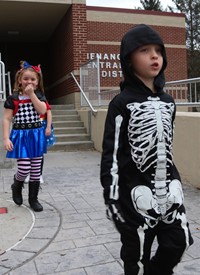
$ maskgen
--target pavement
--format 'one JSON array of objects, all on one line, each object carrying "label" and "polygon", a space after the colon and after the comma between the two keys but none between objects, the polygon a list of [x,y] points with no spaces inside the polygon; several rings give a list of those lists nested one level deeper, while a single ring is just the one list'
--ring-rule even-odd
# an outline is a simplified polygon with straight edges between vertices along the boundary
[{"label": "pavement", "polygon": [[[15,205],[12,200],[10,187],[12,183],[16,167],[8,169],[0,169],[0,275],[6,274],[13,275],[30,275],[43,274],[48,275],[52,274],[61,275],[123,275],[123,265],[119,254],[121,245],[119,235],[111,221],[107,220],[105,213],[105,208],[102,195],[102,189],[99,179],[100,160],[101,154],[96,151],[79,151],[77,152],[49,152],[45,155],[44,170],[43,176],[45,181],[39,194],[39,199],[44,208],[43,212],[35,213],[29,207],[27,199],[27,184],[23,190],[24,204],[20,207]],[[194,244],[188,249],[181,262],[176,268],[174,275],[200,275],[200,191],[190,186],[183,185],[188,219],[194,240]],[[153,252],[156,248],[156,241],[153,247]]]}]

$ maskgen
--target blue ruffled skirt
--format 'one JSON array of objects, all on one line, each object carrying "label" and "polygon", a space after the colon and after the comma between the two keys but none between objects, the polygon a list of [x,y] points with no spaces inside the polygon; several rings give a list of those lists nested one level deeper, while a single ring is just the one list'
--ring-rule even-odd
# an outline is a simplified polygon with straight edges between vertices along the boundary
[{"label": "blue ruffled skirt", "polygon": [[6,157],[9,158],[33,158],[42,156],[44,153],[44,145],[46,142],[44,134],[44,130],[43,127],[39,127],[41,128],[25,129],[21,130],[12,129],[10,135],[10,139],[12,142],[14,147],[13,151],[9,152],[8,150]]}]

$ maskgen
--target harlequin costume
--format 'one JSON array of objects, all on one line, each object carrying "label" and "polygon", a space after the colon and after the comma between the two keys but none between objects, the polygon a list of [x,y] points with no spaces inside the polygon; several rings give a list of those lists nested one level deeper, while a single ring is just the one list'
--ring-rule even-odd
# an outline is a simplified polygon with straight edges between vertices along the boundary
[{"label": "harlequin costume", "polygon": [[[11,95],[10,95],[5,102],[4,107],[13,110],[13,123],[12,128],[10,134],[10,139],[13,144],[13,151],[8,151],[6,157],[9,158],[16,158],[17,160],[18,169],[17,174],[14,175],[14,183],[11,185],[13,201],[18,205],[23,204],[22,189],[24,185],[24,180],[28,174],[32,171],[32,175],[29,182],[28,199],[30,206],[34,211],[38,212],[43,210],[43,206],[39,203],[38,199],[38,195],[40,186],[40,181],[37,180],[37,172],[41,165],[42,157],[44,153],[44,149],[45,139],[44,132],[40,118],[40,114],[36,111],[32,102],[29,96],[25,95],[19,95],[18,90]],[[46,102],[46,99],[43,93],[38,90],[34,92],[40,101]]]},{"label": "harlequin costume", "polygon": [[[9,96],[5,102],[4,107],[13,110],[13,122],[12,129],[10,135],[10,139],[12,142],[14,147],[13,151],[8,151],[6,157],[9,158],[33,158],[42,156],[44,152],[45,137],[41,121],[40,120],[40,114],[37,113],[29,97],[30,96],[23,96],[18,94],[18,92],[14,92],[13,94]],[[39,91],[35,91],[35,93],[40,100],[46,102],[46,99],[43,93]]]}]

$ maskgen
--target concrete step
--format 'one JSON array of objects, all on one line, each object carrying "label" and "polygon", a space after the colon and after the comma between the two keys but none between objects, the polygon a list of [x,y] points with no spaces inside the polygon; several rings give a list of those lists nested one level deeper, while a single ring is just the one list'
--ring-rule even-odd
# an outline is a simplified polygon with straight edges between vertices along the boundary
[{"label": "concrete step", "polygon": [[93,143],[90,139],[90,135],[87,132],[83,122],[80,119],[80,117],[73,104],[66,105],[51,105],[52,115],[53,126],[56,139],[54,146],[50,147],[48,151],[65,151],[86,150],[91,150],[95,147]]},{"label": "concrete step", "polygon": [[65,115],[67,114],[63,115],[54,115],[53,113],[53,120],[54,122],[59,121],[80,121],[80,117],[77,115]]},{"label": "concrete step", "polygon": [[55,135],[64,134],[76,134],[80,133],[78,134],[86,133],[86,129],[83,127],[61,127],[59,128],[54,128],[54,131]]},{"label": "concrete step", "polygon": [[85,141],[79,142],[81,141],[77,141],[75,142],[56,142],[55,145],[49,148],[49,151],[69,151],[90,150],[94,149],[94,145],[92,141]]},{"label": "concrete step", "polygon": [[88,141],[90,140],[90,136],[87,134],[60,134],[56,135],[56,141],[59,142],[68,142],[72,141],[70,142],[77,141]]},{"label": "concrete step", "polygon": [[54,128],[58,128],[69,127],[84,127],[84,123],[81,121],[55,121],[55,123],[53,118],[53,124]]},{"label": "concrete step", "polygon": [[68,104],[64,105],[51,105],[51,110],[75,110],[75,108],[73,104]]},{"label": "concrete step", "polygon": [[52,112],[54,116],[59,115],[64,115],[62,116],[69,115],[78,115],[78,112],[74,109],[75,110],[71,109],[67,110],[66,108],[66,110],[60,109],[62,110],[58,109],[54,109],[53,111],[52,109]]}]

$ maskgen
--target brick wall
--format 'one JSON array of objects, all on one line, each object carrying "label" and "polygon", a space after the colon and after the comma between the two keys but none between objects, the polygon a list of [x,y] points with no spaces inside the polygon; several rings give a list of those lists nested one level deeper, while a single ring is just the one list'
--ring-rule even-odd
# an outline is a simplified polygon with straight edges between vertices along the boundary
[{"label": "brick wall", "polygon": [[[78,89],[74,82],[66,76],[71,72],[75,70],[79,70],[80,64],[86,61],[87,45],[86,15],[86,6],[82,5],[74,4],[69,9],[66,14],[61,21],[49,42],[49,55],[50,59],[49,66],[49,77],[48,84],[49,88],[48,93],[49,98],[52,99],[57,98],[70,93],[78,91]],[[65,79],[63,82],[63,78]]]},{"label": "brick wall", "polygon": [[[79,69],[80,65],[86,62],[90,55],[100,54],[106,58],[100,59],[101,75],[101,86],[102,90],[109,89],[119,86],[121,72],[120,68],[119,55],[120,41],[125,32],[134,25],[141,23],[148,24],[157,30],[163,38],[166,48],[168,59],[168,66],[166,72],[166,81],[183,79],[187,78],[187,71],[185,23],[185,18],[183,14],[139,10],[117,9],[111,8],[89,7],[84,4],[71,4],[69,8],[57,27],[49,40],[42,43],[21,43],[19,40],[14,43],[0,43],[0,51],[2,55],[2,59],[6,65],[6,70],[11,71],[12,85],[13,83],[14,75],[18,67],[19,61],[24,59],[34,65],[41,63],[43,72],[46,95],[49,100],[62,97],[71,93],[79,92],[77,87],[73,80],[66,76],[73,71],[79,81]],[[117,55],[111,61],[110,56]]]},{"label": "brick wall", "polygon": [[[137,24],[144,23],[149,25],[159,32],[165,43],[168,61],[168,66],[165,72],[166,81],[178,80],[187,78],[187,65],[185,41],[186,37],[185,23],[185,19],[183,14],[138,10],[127,10],[108,8],[87,7],[87,22],[88,44],[88,53],[107,53],[108,55],[112,53],[119,53],[120,43],[122,36],[133,26]],[[114,68],[108,72],[108,76],[106,77],[101,76],[101,86],[106,89],[106,85],[110,88],[118,85],[121,79],[119,72],[115,73],[121,69]],[[111,68],[114,61],[108,60],[111,64]],[[114,78],[112,75],[112,71],[114,71]]]},{"label": "brick wall", "polygon": [[[132,10],[108,8],[90,7],[80,4],[73,4],[69,9],[57,28],[49,42],[49,77],[48,84],[50,88],[48,92],[50,98],[58,98],[73,92],[78,92],[78,89],[73,80],[65,77],[69,72],[74,71],[79,81],[79,69],[80,65],[86,62],[88,58],[96,54],[101,54],[102,58],[100,61],[101,85],[101,90],[111,89],[118,86],[122,76],[120,66],[119,57],[120,41],[125,32],[135,25],[140,23],[144,23],[149,25],[159,32],[166,46],[168,61],[168,66],[165,73],[167,81],[183,79],[187,78],[187,65],[185,41],[185,19],[183,14],[136,10]],[[64,78],[65,80],[56,86],[51,84],[57,83]],[[115,58],[109,59],[114,56],[115,54]]]}]

